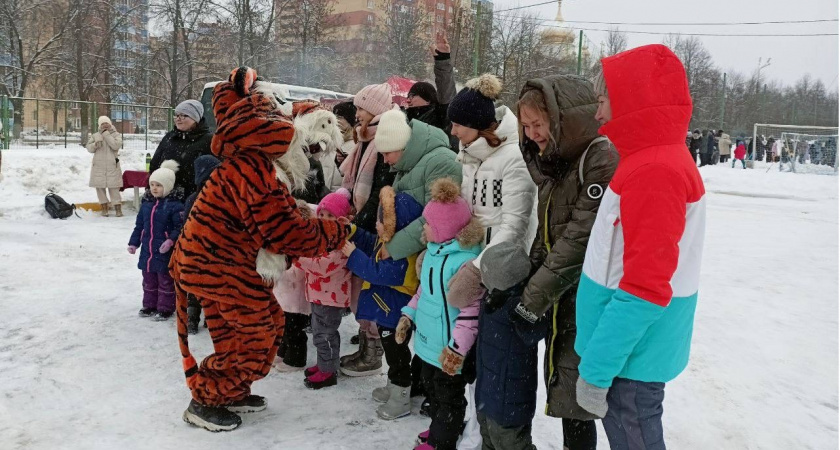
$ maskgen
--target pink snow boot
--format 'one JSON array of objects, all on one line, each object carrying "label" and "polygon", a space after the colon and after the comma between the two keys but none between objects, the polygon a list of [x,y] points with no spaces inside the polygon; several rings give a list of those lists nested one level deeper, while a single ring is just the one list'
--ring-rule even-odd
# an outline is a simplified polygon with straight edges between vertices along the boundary
[{"label": "pink snow boot", "polygon": [[430,433],[430,429],[429,431],[428,429],[423,432],[419,433],[417,437],[417,441],[418,445],[427,443]]},{"label": "pink snow boot", "polygon": [[415,449],[412,450],[434,450],[434,447],[427,443],[423,443],[413,448]]},{"label": "pink snow boot", "polygon": [[304,372],[305,377],[307,378],[312,376],[319,372],[318,366],[316,365],[305,369]]},{"label": "pink snow boot", "polygon": [[311,389],[316,390],[327,387],[334,386],[337,384],[337,378],[335,372],[320,372],[320,371],[307,378],[303,381],[307,388]]}]

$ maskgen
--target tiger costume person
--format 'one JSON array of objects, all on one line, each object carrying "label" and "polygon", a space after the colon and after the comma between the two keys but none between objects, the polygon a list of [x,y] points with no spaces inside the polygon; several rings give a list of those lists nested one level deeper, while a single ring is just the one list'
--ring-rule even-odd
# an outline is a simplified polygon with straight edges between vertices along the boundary
[{"label": "tiger costume person", "polygon": [[[302,217],[290,192],[293,186],[302,186],[309,169],[303,147],[313,144],[314,127],[337,126],[335,116],[312,102],[281,103],[272,93],[271,85],[260,80],[253,69],[243,67],[233,71],[228,81],[215,86],[213,97],[213,109],[218,126],[210,149],[223,162],[210,176],[197,198],[172,255],[170,270],[176,282],[177,327],[185,374],[193,398],[183,416],[186,422],[213,431],[230,431],[242,424],[237,413],[261,411],[266,408],[265,398],[250,393],[251,384],[267,375],[277,351],[284,324],[283,313],[270,287],[288,266],[287,257],[317,257],[342,248],[349,227],[336,221]],[[197,297],[204,311],[215,351],[198,365],[189,350],[187,328],[187,294]]]}]

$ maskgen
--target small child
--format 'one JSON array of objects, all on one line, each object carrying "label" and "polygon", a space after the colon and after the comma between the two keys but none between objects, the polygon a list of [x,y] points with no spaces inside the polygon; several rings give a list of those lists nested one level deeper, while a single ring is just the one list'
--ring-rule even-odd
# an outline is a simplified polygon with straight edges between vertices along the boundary
[{"label": "small child", "polygon": [[129,241],[128,252],[133,255],[139,247],[141,249],[138,267],[143,272],[143,307],[139,312],[140,317],[152,317],[156,321],[164,321],[171,317],[175,308],[175,298],[174,283],[168,268],[172,248],[182,229],[184,204],[168,196],[173,189],[179,164],[173,160],[167,160],[162,163],[160,168],[154,171],[149,178],[150,188],[149,192],[143,199],[142,204],[137,216],[135,228]]},{"label": "small child", "polygon": [[[194,163],[194,167],[196,190],[186,199],[183,217],[185,223],[190,211],[198,195],[214,170],[221,164],[221,161],[212,155],[204,155],[197,157]],[[189,294],[187,295],[188,305],[187,311],[188,315],[187,330],[189,334],[193,335],[198,333],[201,311],[201,306],[196,296]]]},{"label": "small child", "polygon": [[405,308],[397,330],[397,342],[404,342],[413,322],[416,327],[414,350],[423,362],[421,374],[430,405],[429,411],[432,422],[429,429],[418,436],[421,443],[414,450],[454,450],[463,426],[467,403],[464,395],[467,382],[461,371],[465,358],[476,340],[480,298],[476,298],[466,307],[460,310],[448,304],[447,297],[450,281],[463,264],[471,263],[480,253],[484,232],[477,220],[473,218],[468,204],[460,195],[460,187],[450,179],[445,178],[435,181],[432,187],[432,198],[423,211],[425,221],[424,236],[428,244],[422,260],[420,288]]},{"label": "small child", "polygon": [[736,149],[734,151],[734,158],[732,161],[731,169],[735,167],[735,162],[740,161],[742,165],[743,169],[746,169],[745,159],[747,151],[747,149],[743,141],[738,140],[736,145]]},{"label": "small child", "polygon": [[[338,330],[343,316],[343,311],[350,305],[350,286],[352,274],[346,266],[347,258],[342,251],[336,250],[323,257],[311,258],[299,258],[294,265],[305,272],[305,297],[311,305],[311,319],[314,344],[317,350],[317,365],[306,369],[304,384],[312,390],[337,385],[336,373],[338,369],[340,345],[340,335]],[[326,195],[319,204],[316,211],[319,218],[326,219],[352,218],[351,194],[348,190],[341,188],[337,192]]]},{"label": "small child", "polygon": [[481,273],[482,283],[488,290],[487,300],[482,303],[479,318],[479,330],[476,342],[476,357],[477,375],[475,387],[475,401],[484,450],[512,448],[532,448],[531,427],[536,408],[538,377],[538,342],[545,337],[548,330],[549,321],[546,315],[533,324],[510,320],[510,315],[519,303],[528,278],[531,265],[528,255],[521,245],[509,240],[501,242],[485,251],[481,261]]},{"label": "small child", "polygon": [[360,345],[366,346],[359,357],[351,360],[340,369],[347,376],[360,376],[381,370],[377,366],[382,354],[376,351],[381,343],[388,366],[388,384],[373,391],[373,400],[384,404],[377,408],[378,416],[386,420],[392,420],[409,415],[411,411],[410,391],[411,383],[411,353],[407,342],[396,342],[395,331],[400,319],[401,309],[407,305],[419,285],[415,268],[417,255],[398,260],[382,256],[383,245],[390,241],[397,232],[410,224],[422,214],[423,207],[407,193],[396,193],[389,185],[380,190],[380,202],[376,223],[377,237],[355,226],[349,242],[342,249],[348,257],[347,268],[364,281],[360,294],[356,320],[366,320],[376,324],[379,338],[364,340]]}]

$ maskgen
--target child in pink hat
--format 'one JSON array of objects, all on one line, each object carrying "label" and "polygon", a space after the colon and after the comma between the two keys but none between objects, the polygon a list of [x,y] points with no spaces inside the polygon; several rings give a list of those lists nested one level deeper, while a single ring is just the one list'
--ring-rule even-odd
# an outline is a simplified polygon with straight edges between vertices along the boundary
[{"label": "child in pink hat", "polygon": [[[296,267],[302,269],[305,275],[305,295],[311,306],[311,324],[313,333],[313,342],[317,350],[317,364],[304,371],[305,377],[304,384],[312,390],[337,385],[337,373],[339,361],[340,337],[338,329],[345,309],[349,306],[351,291],[350,286],[352,273],[346,267],[347,258],[342,251],[333,251],[325,256],[313,258],[299,258],[295,263]],[[318,217],[324,219],[352,219],[353,208],[350,204],[351,194],[346,189],[342,188],[322,198],[316,210]]]},{"label": "child in pink hat", "polygon": [[416,326],[416,335],[413,341],[415,353],[422,361],[421,375],[430,405],[429,411],[432,422],[429,429],[418,436],[421,442],[414,450],[454,449],[461,432],[467,404],[464,395],[467,376],[461,372],[464,361],[477,336],[480,297],[476,298],[467,306],[460,309],[452,306],[447,300],[450,280],[464,264],[470,264],[481,252],[485,229],[473,218],[468,204],[460,195],[460,185],[447,178],[441,178],[432,184],[432,199],[423,210],[425,239],[429,242],[423,255],[419,289],[407,306],[403,308],[396,334],[397,343],[404,341],[412,324]]}]

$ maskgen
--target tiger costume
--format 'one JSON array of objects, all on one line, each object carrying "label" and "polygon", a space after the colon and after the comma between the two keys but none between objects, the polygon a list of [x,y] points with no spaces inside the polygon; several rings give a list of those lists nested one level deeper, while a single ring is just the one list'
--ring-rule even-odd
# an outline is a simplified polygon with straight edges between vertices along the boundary
[{"label": "tiger costume", "polygon": [[[285,166],[299,164],[307,134],[306,126],[298,127],[300,117],[330,114],[311,102],[288,103],[279,108],[278,100],[267,94],[253,69],[239,68],[232,73],[229,81],[221,83],[214,88],[213,108],[218,127],[211,144],[212,152],[223,161],[212,174],[197,198],[174,249],[170,264],[171,273],[176,282],[177,327],[185,374],[193,400],[184,415],[184,421],[215,431],[235,429],[242,422],[235,413],[265,409],[264,398],[250,395],[250,384],[267,375],[276,354],[284,323],[282,310],[272,294],[272,281],[287,265],[284,255],[312,257],[323,255],[344,246],[347,228],[336,221],[302,217],[290,192],[291,178],[300,179],[295,173],[306,175],[308,164],[301,170],[283,170]],[[215,352],[197,365],[189,350],[187,328],[187,294],[196,296],[203,307]],[[330,124],[336,123],[333,115]]]}]

